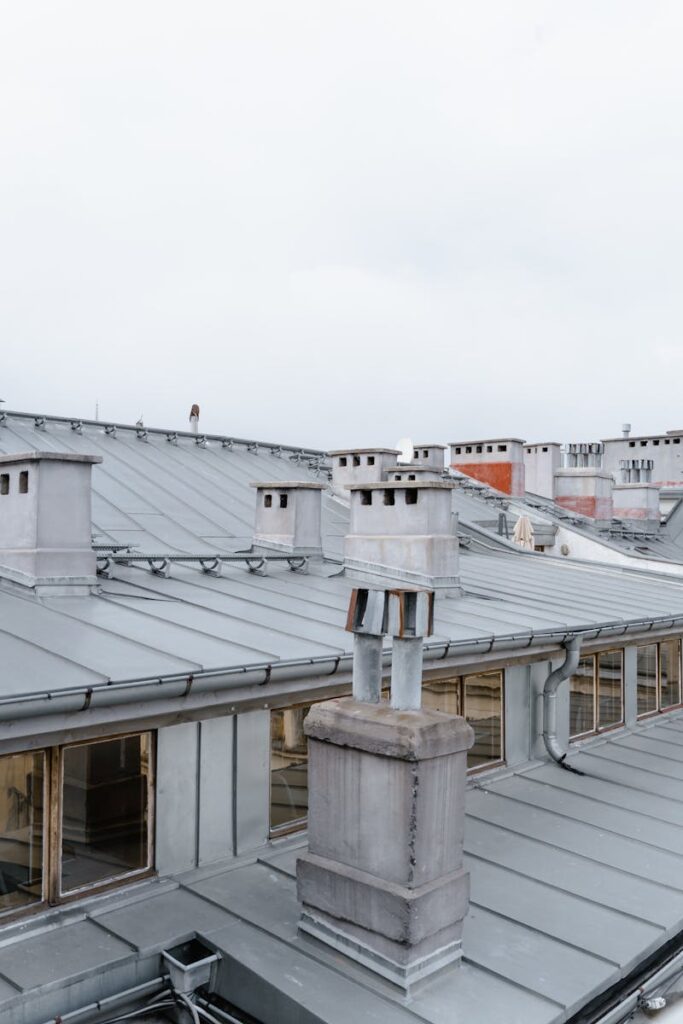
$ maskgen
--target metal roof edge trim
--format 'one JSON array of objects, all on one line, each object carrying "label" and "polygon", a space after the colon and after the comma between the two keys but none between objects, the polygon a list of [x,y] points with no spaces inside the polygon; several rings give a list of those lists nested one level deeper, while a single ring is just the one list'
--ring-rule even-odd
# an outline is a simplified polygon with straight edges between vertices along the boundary
[{"label": "metal roof edge trim", "polygon": [[[79,417],[67,417],[54,415],[30,413],[12,410],[0,410],[0,425],[11,417],[22,419],[42,420],[46,423],[51,422],[71,425],[77,423],[84,425],[104,428],[109,427],[136,432],[142,430],[149,434],[157,434],[165,437],[171,434],[181,437],[186,437],[196,442],[198,435],[191,431],[177,430],[173,428],[149,427],[139,427],[135,425],[106,420],[97,420]],[[306,456],[325,457],[329,454],[323,450],[262,440],[239,438],[231,435],[202,433],[201,437],[207,440],[222,441],[243,445],[256,445],[260,447],[278,449]]]},{"label": "metal roof edge trim", "polygon": [[[95,699],[98,706],[121,703],[112,696],[126,691],[132,699],[152,700],[161,687],[177,685],[181,688],[178,697],[186,696],[203,683],[215,683],[234,678],[267,684],[274,675],[287,679],[313,674],[326,665],[330,666],[329,676],[334,676],[342,664],[346,667],[352,663],[353,653],[346,652],[336,655],[325,655],[203,670],[159,676],[141,677],[52,691],[43,690],[11,697],[0,698],[3,719],[24,717],[21,710],[27,708],[26,714],[38,702],[48,702],[54,713],[65,710],[59,703],[81,698],[82,706],[69,709],[75,711],[86,711]],[[427,660],[445,660],[451,652],[469,652],[527,648],[550,643],[562,644],[573,637],[596,639],[602,636],[622,636],[635,631],[652,631],[657,627],[683,625],[683,614],[598,623],[563,629],[524,631],[497,636],[493,635],[452,641],[442,640],[431,641],[423,647]],[[391,649],[385,649],[383,656],[384,665],[391,662]],[[101,699],[111,694],[112,700]]]}]

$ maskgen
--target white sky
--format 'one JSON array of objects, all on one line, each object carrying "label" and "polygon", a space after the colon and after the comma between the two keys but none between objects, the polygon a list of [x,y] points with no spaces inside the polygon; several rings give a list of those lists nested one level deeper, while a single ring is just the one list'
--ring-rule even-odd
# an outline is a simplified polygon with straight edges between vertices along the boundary
[{"label": "white sky", "polygon": [[0,33],[0,393],[8,408],[92,417],[97,398],[102,418],[184,428],[192,401],[201,404],[203,430],[318,446],[388,443],[409,434],[418,442],[510,434],[532,440],[584,440],[618,435],[625,419],[639,432],[681,427],[683,188],[683,3],[652,0],[359,2],[348,0],[67,2],[4,2]]}]

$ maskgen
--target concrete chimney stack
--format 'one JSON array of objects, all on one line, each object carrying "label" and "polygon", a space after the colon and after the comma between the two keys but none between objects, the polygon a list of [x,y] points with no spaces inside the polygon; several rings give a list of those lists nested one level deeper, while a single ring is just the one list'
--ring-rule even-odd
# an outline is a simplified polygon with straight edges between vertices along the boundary
[{"label": "concrete chimney stack", "polygon": [[[411,985],[460,960],[462,928],[469,904],[469,874],[463,866],[467,750],[473,745],[474,733],[463,718],[421,708],[423,642],[432,631],[433,592],[356,590],[352,595],[347,627],[354,632],[353,696],[314,705],[303,726],[309,740],[309,786],[308,851],[297,862],[297,888],[302,910],[298,928],[410,993]],[[381,655],[383,634],[393,635],[391,702],[381,701]],[[379,658],[368,658],[367,639],[379,650]]]},{"label": "concrete chimney stack", "polygon": [[563,468],[556,471],[554,478],[554,499],[556,504],[565,509],[594,519],[597,525],[609,526],[613,515],[613,501],[612,496],[613,480],[610,473],[599,468],[590,466],[583,468]]},{"label": "concrete chimney stack", "polygon": [[524,451],[525,479],[526,490],[532,494],[553,499],[553,484],[555,471],[561,467],[562,463],[561,444],[552,442],[529,445],[525,445]]},{"label": "concrete chimney stack", "polygon": [[660,487],[651,482],[654,461],[649,459],[626,459],[620,461],[621,482],[613,487],[613,515],[623,521],[627,528],[636,532],[648,532],[657,529],[660,523]]},{"label": "concrete chimney stack", "polygon": [[402,455],[399,449],[377,448],[357,448],[359,449],[337,450],[328,453],[332,461],[332,490],[344,499],[348,497],[346,488],[351,484],[375,483],[386,479],[388,469],[396,465],[398,456]]},{"label": "concrete chimney stack", "polygon": [[345,566],[347,574],[355,578],[385,585],[391,583],[423,587],[453,596],[460,594],[459,575],[459,545],[457,535],[457,518],[452,511],[452,493],[455,483],[449,480],[427,480],[417,479],[352,485],[348,488],[351,500],[349,533],[345,539]]},{"label": "concrete chimney stack", "polygon": [[0,574],[28,586],[54,594],[64,588],[66,593],[85,592],[96,583],[96,558],[92,545],[91,510],[91,465],[103,462],[100,456],[52,452],[31,452],[17,455],[0,455]]},{"label": "concrete chimney stack", "polygon": [[512,438],[467,442],[451,442],[450,447],[450,463],[451,467],[504,493],[519,497],[525,494],[524,440]]},{"label": "concrete chimney stack", "polygon": [[624,423],[622,426],[622,435],[624,439],[628,439],[630,437],[631,429],[631,423]]},{"label": "concrete chimney stack", "polygon": [[250,485],[256,489],[256,508],[253,547],[281,553],[304,556],[322,556],[321,523],[321,497],[326,485],[319,483],[295,481],[281,482],[255,482]]},{"label": "concrete chimney stack", "polygon": [[414,445],[411,462],[411,466],[416,467],[418,466],[433,469],[443,473],[445,469],[445,462],[447,446],[442,444],[431,443],[427,444]]}]

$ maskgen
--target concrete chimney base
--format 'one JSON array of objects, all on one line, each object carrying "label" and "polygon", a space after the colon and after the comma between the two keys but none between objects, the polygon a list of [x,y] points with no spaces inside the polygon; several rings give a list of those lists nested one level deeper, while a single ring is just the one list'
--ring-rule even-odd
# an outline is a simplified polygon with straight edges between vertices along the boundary
[{"label": "concrete chimney base", "polygon": [[309,850],[297,863],[298,892],[302,907],[299,929],[360,963],[407,991],[413,983],[460,959],[462,926],[469,902],[469,875],[462,865],[466,756],[474,735],[465,719],[428,710],[396,711],[387,704],[365,704],[344,697],[312,707],[304,726],[309,739]]}]

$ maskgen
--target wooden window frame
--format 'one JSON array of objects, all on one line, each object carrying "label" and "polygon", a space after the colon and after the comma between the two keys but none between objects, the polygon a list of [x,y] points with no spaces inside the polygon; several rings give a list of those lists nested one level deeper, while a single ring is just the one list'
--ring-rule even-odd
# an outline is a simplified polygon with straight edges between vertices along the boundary
[{"label": "wooden window frame", "polygon": [[[156,799],[156,734],[151,729],[79,741],[26,751],[15,751],[1,757],[24,753],[43,754],[43,826],[42,849],[42,899],[23,907],[0,912],[0,927],[16,919],[69,903],[89,895],[102,893],[155,874],[155,850],[154,846]],[[143,736],[149,737],[149,766],[147,782],[147,862],[145,866],[62,892],[61,886],[63,783],[64,751],[77,747]]]},{"label": "wooden window frame", "polygon": [[[272,797],[273,775],[271,764],[272,753],[270,731],[273,714],[301,708],[310,708],[319,701],[313,701],[303,701],[290,705],[270,709],[269,718],[269,755],[268,778],[268,813],[269,839],[278,839],[296,833],[305,831],[308,823],[308,815],[290,821],[274,827],[271,820],[272,808]],[[308,771],[308,740],[306,746],[307,750],[306,759],[307,773]]]},{"label": "wooden window frame", "polygon": [[[580,741],[589,737],[603,734],[623,727],[625,720],[625,689],[624,666],[624,648],[609,648],[581,656],[586,659],[590,658],[593,663],[593,728],[579,733],[569,735],[569,742]],[[621,668],[621,719],[617,722],[603,726],[599,725],[599,659],[601,655],[612,654],[620,654]]]},{"label": "wooden window frame", "polygon": [[638,683],[637,660],[637,653],[640,649],[651,646],[656,646],[656,708],[652,710],[637,715],[637,721],[643,721],[659,715],[666,714],[676,710],[680,710],[683,706],[683,699],[679,699],[678,703],[673,704],[662,707],[661,703],[662,685],[661,667],[662,663],[661,650],[661,644],[674,642],[678,644],[679,697],[683,698],[683,640],[680,635],[652,641],[646,644],[639,644],[636,648],[636,709],[637,707],[637,687]]}]

